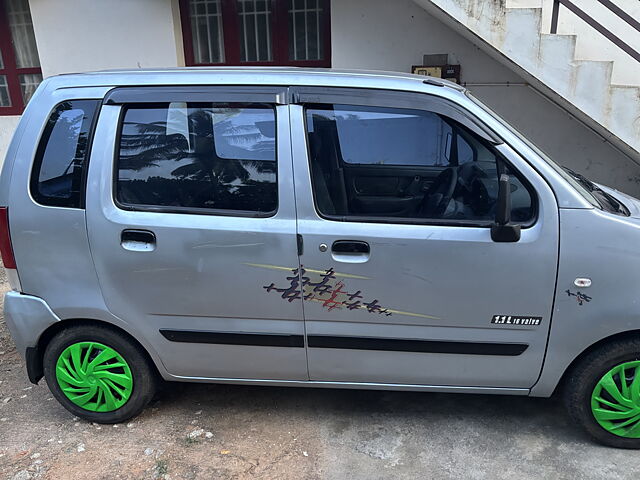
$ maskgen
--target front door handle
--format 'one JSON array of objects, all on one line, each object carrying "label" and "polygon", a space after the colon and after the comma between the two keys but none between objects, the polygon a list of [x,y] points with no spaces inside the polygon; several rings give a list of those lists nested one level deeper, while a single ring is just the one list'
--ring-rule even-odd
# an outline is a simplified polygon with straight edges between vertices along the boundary
[{"label": "front door handle", "polygon": [[152,231],[135,229],[124,229],[121,234],[121,246],[127,250],[134,251],[151,251],[155,249],[156,241],[156,236]]},{"label": "front door handle", "polygon": [[334,261],[346,263],[363,263],[368,261],[370,257],[370,247],[368,243],[363,241],[345,240],[337,240],[332,245],[331,254]]},{"label": "front door handle", "polygon": [[370,253],[370,247],[368,243],[363,241],[343,240],[338,240],[333,243],[332,248],[332,252],[339,254],[361,255]]}]

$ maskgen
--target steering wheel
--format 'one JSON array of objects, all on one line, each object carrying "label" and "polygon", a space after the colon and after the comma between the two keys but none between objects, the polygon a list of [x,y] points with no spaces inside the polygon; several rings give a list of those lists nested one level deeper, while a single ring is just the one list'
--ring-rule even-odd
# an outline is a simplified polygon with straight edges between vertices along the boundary
[{"label": "steering wheel", "polygon": [[489,175],[481,166],[480,162],[470,162],[464,164],[458,168],[459,188],[457,192],[460,196],[464,198],[463,202],[467,208],[468,206],[476,216],[489,215],[492,204],[492,198],[489,192],[494,192],[496,188],[492,188],[495,181],[495,175]]},{"label": "steering wheel", "polygon": [[476,216],[481,218],[485,216],[492,217],[491,212],[491,208],[493,203],[490,193],[491,180],[486,178],[477,177],[473,179],[471,184],[470,201],[470,208]]},{"label": "steering wheel", "polygon": [[443,215],[453,196],[454,191],[458,181],[458,172],[456,167],[449,167],[442,171],[430,186],[426,193],[419,210],[420,216],[425,217],[438,218]]}]

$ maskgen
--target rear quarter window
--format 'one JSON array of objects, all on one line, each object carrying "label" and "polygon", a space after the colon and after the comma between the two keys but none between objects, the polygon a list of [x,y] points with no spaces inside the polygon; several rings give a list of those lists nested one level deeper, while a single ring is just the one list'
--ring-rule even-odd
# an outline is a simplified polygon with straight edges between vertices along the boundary
[{"label": "rear quarter window", "polygon": [[73,100],[63,102],[57,105],[48,119],[36,153],[31,179],[31,194],[37,202],[44,205],[74,208],[81,208],[84,178],[89,150],[89,144],[90,136],[100,101],[96,100]]}]

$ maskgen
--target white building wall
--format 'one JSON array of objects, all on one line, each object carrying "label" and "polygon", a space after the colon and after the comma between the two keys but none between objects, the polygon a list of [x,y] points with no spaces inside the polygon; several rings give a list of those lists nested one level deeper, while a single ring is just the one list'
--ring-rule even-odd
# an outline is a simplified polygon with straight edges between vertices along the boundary
[{"label": "white building wall", "polygon": [[1,169],[7,149],[13,135],[14,130],[17,126],[21,116],[0,116],[0,169]]},{"label": "white building wall", "polygon": [[[558,34],[564,34],[577,35],[576,50],[576,59],[591,60],[614,61],[613,76],[613,83],[625,85],[640,85],[640,64],[614,44],[565,7],[561,6],[559,11]],[[640,33],[633,28],[608,9],[597,0],[573,0],[578,7],[640,53]],[[543,11],[542,31],[550,34],[553,0],[507,0],[507,7],[542,7]],[[636,19],[640,19],[640,0],[615,0],[615,4]]]},{"label": "white building wall", "polygon": [[[170,0],[120,0],[98,1],[74,0],[30,0],[31,13],[44,77],[64,73],[121,68],[173,67],[184,64],[181,39],[175,35],[180,33],[177,12],[177,3]],[[173,27],[177,17],[178,29]]]},{"label": "white building wall", "polygon": [[451,63],[460,63],[462,72],[462,80],[475,95],[490,106],[558,162],[583,173],[594,180],[614,187],[640,197],[640,167],[629,158],[569,114],[524,84],[524,80],[512,71],[484,53],[472,43],[437,20],[411,0],[332,0],[332,35],[333,67],[338,68],[363,68],[409,72],[412,65],[421,64],[424,54],[449,53]]},{"label": "white building wall", "polygon": [[[98,1],[76,0],[29,0],[43,77],[66,73],[122,68],[174,67],[184,65],[183,47],[178,4],[177,0],[102,0]],[[0,116],[0,167],[10,140],[20,117]]]},{"label": "white building wall", "polygon": [[[528,87],[519,76],[481,51],[476,46],[435,19],[411,0],[332,0],[332,54],[334,67],[410,71],[411,65],[421,64],[423,55],[433,53],[449,53],[451,62],[462,64],[462,77],[474,94],[491,106],[559,162],[584,173],[599,182],[613,186],[640,197],[640,167],[584,125]],[[96,2],[83,0],[30,0],[34,25],[44,75],[111,68],[170,67],[184,64],[177,0],[113,0]],[[0,160],[2,160],[18,117],[0,117]]]}]

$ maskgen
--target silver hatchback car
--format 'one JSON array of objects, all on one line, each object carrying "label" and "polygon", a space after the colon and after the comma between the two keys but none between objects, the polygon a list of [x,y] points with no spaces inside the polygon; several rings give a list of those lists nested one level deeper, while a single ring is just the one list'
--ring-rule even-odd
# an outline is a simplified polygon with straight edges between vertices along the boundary
[{"label": "silver hatchback car", "polygon": [[599,441],[615,447],[640,448],[640,279],[640,202],[557,165],[462,88],[434,79],[402,74],[294,69],[206,69],[127,71],[57,76],[44,81],[27,107],[11,143],[0,178],[0,250],[13,289],[5,296],[5,318],[34,384],[44,376],[54,396],[72,413],[94,422],[121,422],[141,412],[160,380],[548,396],[561,387],[571,416]]}]

